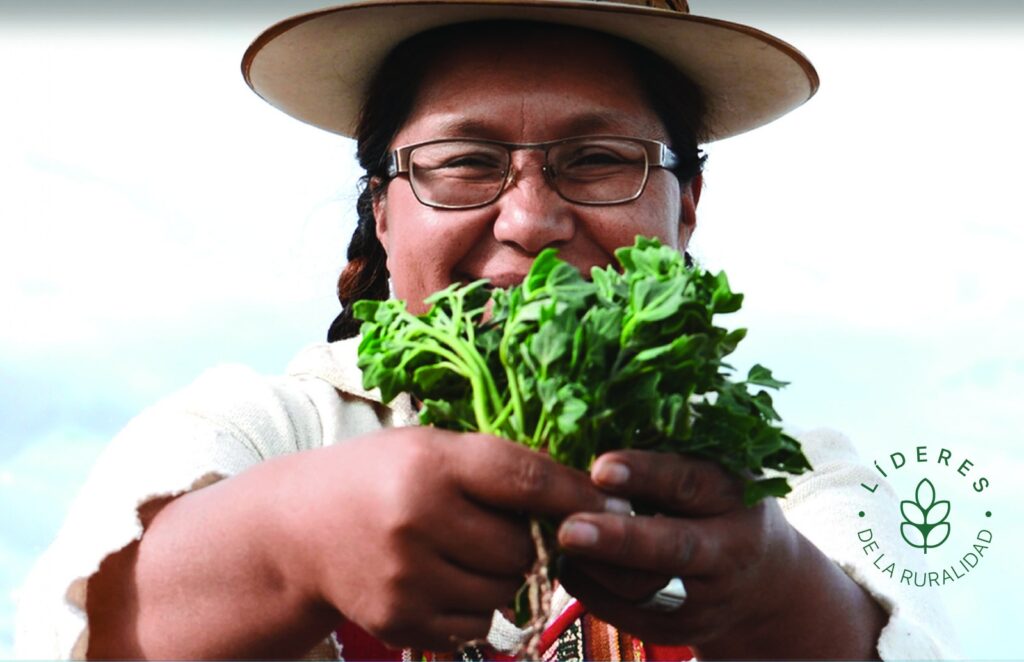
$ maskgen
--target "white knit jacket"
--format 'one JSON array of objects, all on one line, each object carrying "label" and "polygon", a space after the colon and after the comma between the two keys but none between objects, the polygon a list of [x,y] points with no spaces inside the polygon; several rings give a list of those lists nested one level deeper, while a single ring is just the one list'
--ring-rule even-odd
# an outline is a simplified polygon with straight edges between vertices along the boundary
[{"label": "white knit jacket", "polygon": [[[21,658],[85,658],[90,627],[84,610],[87,582],[106,557],[143,536],[138,509],[148,502],[194,490],[239,473],[269,458],[337,443],[383,428],[416,424],[416,415],[407,396],[382,406],[378,391],[366,392],[355,364],[358,338],[312,346],[295,358],[284,377],[263,377],[246,368],[234,366],[213,369],[185,389],[141,413],[105,449],[71,508],[55,541],[38,562],[23,586],[16,625],[15,653]],[[870,565],[855,536],[857,514],[868,498],[860,482],[877,482],[877,476],[861,464],[851,444],[836,432],[820,430],[798,435],[815,470],[792,481],[794,491],[780,503],[789,521],[874,597],[890,615],[877,649],[883,659],[938,659],[958,656],[951,628],[937,598],[884,579]],[[490,638],[502,650],[516,634],[497,616]],[[337,658],[342,651],[332,639],[310,652],[312,658]],[[894,521],[892,526],[876,526],[876,536],[888,551],[904,548],[895,539],[886,541],[884,529],[896,533],[900,526]],[[878,492],[870,497],[877,504]]]}]

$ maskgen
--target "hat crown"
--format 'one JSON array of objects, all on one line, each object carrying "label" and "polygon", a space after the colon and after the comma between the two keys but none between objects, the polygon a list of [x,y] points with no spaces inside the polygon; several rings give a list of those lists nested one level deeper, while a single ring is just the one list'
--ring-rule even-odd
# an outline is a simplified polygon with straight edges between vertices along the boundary
[{"label": "hat crown", "polygon": [[656,8],[687,14],[689,13],[689,9],[687,0],[593,0],[596,2],[608,2],[612,1],[621,4],[626,4]]}]

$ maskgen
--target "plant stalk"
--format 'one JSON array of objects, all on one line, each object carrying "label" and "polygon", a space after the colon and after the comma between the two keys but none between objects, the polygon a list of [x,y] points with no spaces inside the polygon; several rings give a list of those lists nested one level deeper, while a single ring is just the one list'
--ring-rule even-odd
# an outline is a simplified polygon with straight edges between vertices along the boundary
[{"label": "plant stalk", "polygon": [[550,554],[539,520],[535,518],[530,518],[530,530],[536,553],[536,559],[533,567],[527,578],[529,600],[532,618],[527,628],[529,634],[526,646],[519,653],[518,660],[540,661],[542,652],[540,646],[545,627],[550,615],[553,589],[548,570],[550,561]]}]

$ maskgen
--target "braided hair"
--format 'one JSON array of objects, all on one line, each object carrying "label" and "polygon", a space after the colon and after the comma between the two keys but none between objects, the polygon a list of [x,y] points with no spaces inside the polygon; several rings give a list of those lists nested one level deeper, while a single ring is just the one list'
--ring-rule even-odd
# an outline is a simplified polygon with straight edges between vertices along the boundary
[{"label": "braided hair", "polygon": [[[486,21],[442,27],[416,35],[403,42],[388,55],[370,85],[356,131],[358,161],[366,174],[360,179],[357,205],[358,222],[347,251],[348,262],[337,281],[337,293],[342,310],[330,326],[328,342],[358,336],[360,322],[353,317],[351,304],[361,299],[385,300],[390,292],[386,252],[377,237],[374,202],[384,195],[388,179],[387,164],[392,142],[412,111],[418,92],[418,86],[443,50],[451,44],[465,42],[468,38],[483,39],[516,30],[527,33],[553,29],[550,24],[521,21]],[[673,173],[684,184],[702,172],[705,158],[698,147],[704,139],[705,104],[700,89],[690,78],[660,57],[637,44],[608,35],[601,35],[618,48],[635,73],[653,109],[666,128],[672,148],[680,160]]]}]

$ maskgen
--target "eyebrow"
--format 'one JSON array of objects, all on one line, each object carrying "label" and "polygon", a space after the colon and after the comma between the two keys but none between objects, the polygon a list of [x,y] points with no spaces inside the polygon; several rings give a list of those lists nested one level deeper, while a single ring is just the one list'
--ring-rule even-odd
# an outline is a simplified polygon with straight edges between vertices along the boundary
[{"label": "eyebrow", "polygon": [[[573,116],[557,126],[561,135],[570,136],[584,135],[605,132],[621,132],[624,127],[624,114],[614,112],[590,111]],[[441,120],[437,127],[438,132],[443,136],[458,137],[475,137],[491,139],[497,139],[502,137],[503,126],[495,121],[476,119],[452,115]]]},{"label": "eyebrow", "polygon": [[620,113],[596,111],[591,111],[573,117],[562,129],[576,136],[588,133],[607,132],[613,129],[620,130],[623,125],[628,123],[628,117]]}]

